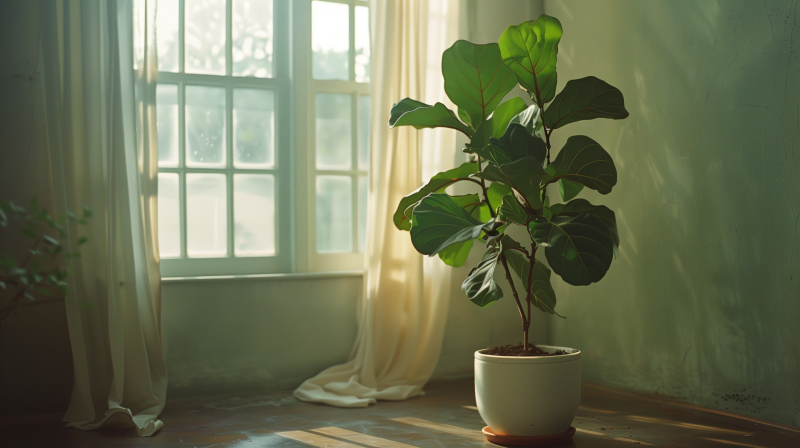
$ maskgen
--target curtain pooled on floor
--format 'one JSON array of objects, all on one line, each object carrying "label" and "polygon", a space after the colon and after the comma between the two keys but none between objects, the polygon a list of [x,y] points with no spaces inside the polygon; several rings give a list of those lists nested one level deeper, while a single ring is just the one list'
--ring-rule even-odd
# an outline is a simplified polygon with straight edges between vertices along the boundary
[{"label": "curtain pooled on floor", "polygon": [[441,53],[458,38],[461,20],[458,0],[427,1],[423,0],[380,0],[371,3],[372,62],[371,85],[372,110],[371,135],[372,158],[368,213],[366,262],[367,276],[358,314],[359,332],[347,363],[329,368],[303,383],[293,394],[301,400],[345,407],[364,407],[379,400],[401,400],[420,395],[438,361],[443,337],[449,298],[450,270],[438,259],[421,256],[412,246],[408,233],[397,230],[392,221],[392,214],[400,199],[420,186],[424,175],[452,168],[455,150],[455,133],[451,130],[416,130],[410,127],[388,128],[389,112],[393,104],[407,97],[433,104],[438,101],[449,103],[444,93],[441,75]]},{"label": "curtain pooled on floor", "polygon": [[[56,205],[59,212],[90,207],[94,215],[85,227],[72,225],[68,231],[73,242],[79,233],[88,237],[88,243],[81,247],[81,257],[72,260],[69,290],[65,300],[74,371],[73,389],[70,404],[63,420],[77,429],[92,429],[109,425],[134,427],[142,437],[151,435],[163,427],[158,417],[165,403],[167,381],[160,332],[160,282],[157,247],[156,201],[157,197],[157,155],[154,99],[157,73],[154,34],[155,0],[137,0],[135,33],[133,2],[122,0],[57,0],[40,2],[48,146]],[[138,51],[134,70],[134,47]],[[134,45],[134,35],[141,42]]]}]

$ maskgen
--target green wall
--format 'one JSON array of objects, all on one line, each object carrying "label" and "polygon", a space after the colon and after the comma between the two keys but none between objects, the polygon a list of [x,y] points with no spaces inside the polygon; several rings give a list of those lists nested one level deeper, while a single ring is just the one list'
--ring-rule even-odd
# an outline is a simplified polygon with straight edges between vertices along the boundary
[{"label": "green wall", "polygon": [[605,147],[616,161],[620,181],[610,195],[581,194],[591,201],[608,205],[616,212],[622,241],[620,256],[600,283],[587,287],[557,286],[558,310],[569,319],[552,321],[551,341],[585,350],[584,379],[609,386],[666,394],[704,406],[800,427],[800,8],[798,2],[694,1],[657,1],[544,1],[545,12],[560,19],[564,29],[558,60],[560,87],[568,80],[594,74],[622,90],[631,117],[623,121],[594,121],[571,125],[560,132],[588,134]]}]

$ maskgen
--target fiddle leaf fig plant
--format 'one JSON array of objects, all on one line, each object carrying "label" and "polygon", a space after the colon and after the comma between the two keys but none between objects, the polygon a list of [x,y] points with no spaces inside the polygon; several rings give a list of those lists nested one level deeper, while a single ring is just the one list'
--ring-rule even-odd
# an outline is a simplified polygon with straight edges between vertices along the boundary
[{"label": "fiddle leaf fig plant", "polygon": [[[459,166],[437,174],[401,200],[392,219],[397,229],[409,231],[413,245],[421,254],[438,255],[448,266],[463,267],[476,241],[486,246],[481,260],[462,283],[462,289],[475,304],[484,307],[505,296],[494,277],[496,269],[504,272],[522,320],[524,351],[528,351],[532,306],[555,315],[556,297],[550,280],[553,271],[571,285],[588,285],[604,277],[618,251],[620,242],[613,210],[577,197],[585,187],[607,195],[618,182],[614,160],[600,144],[586,135],[572,135],[556,153],[551,146],[551,134],[571,123],[599,118],[623,119],[628,116],[620,90],[593,76],[570,81],[557,93],[557,56],[563,28],[557,19],[543,14],[536,20],[507,28],[496,43],[477,45],[461,39],[443,53],[442,68],[445,92],[458,109],[454,111],[441,103],[430,105],[406,97],[392,107],[389,127],[412,126],[418,129],[443,127],[457,130],[470,138],[464,149],[469,157]],[[472,185],[476,193],[452,196],[445,189],[458,182]],[[529,238],[518,243],[507,232],[509,226],[523,226]],[[517,96],[501,101],[517,85],[528,94],[530,104]],[[554,203],[546,193],[549,184],[557,184],[562,203]],[[535,257],[540,247],[544,248],[545,263]]]}]

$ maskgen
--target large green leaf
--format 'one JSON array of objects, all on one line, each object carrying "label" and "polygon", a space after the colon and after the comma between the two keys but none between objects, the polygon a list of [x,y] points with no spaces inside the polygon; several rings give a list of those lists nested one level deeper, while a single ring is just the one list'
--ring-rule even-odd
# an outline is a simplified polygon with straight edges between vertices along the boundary
[{"label": "large green leaf", "polygon": [[510,187],[501,183],[493,182],[487,189],[487,199],[492,206],[496,211],[500,206],[502,202],[505,195],[513,193]]},{"label": "large green leaf", "polygon": [[568,180],[582,184],[603,194],[609,193],[617,181],[617,172],[612,158],[597,142],[586,136],[579,135],[570,137],[554,161],[547,169],[554,174],[550,182],[564,178]]},{"label": "large green leaf", "polygon": [[[531,293],[534,305],[541,310],[553,314],[558,314],[555,312],[556,300],[556,295],[550,281],[551,272],[542,262],[535,262],[532,269],[529,260],[522,252],[513,250],[505,250],[504,254],[511,269],[515,272],[522,282],[524,291]],[[531,280],[530,288],[528,291],[528,285],[529,271]]]},{"label": "large green leaf", "polygon": [[599,118],[622,119],[628,117],[629,113],[625,108],[623,96],[620,90],[597,78],[591,76],[580,79],[568,81],[564,88],[555,98],[544,113],[544,122],[549,129],[556,129],[570,123],[582,120],[589,120]]},{"label": "large green leaf", "polygon": [[526,227],[528,220],[528,215],[524,208],[518,202],[513,194],[509,194],[504,197],[499,210],[500,215],[507,220]]},{"label": "large green leaf", "polygon": [[491,218],[491,214],[488,207],[485,202],[481,200],[479,194],[468,194],[470,195],[450,196],[457,204],[463,208],[472,216],[482,222],[488,222]]},{"label": "large green leaf", "polygon": [[430,255],[434,255],[450,245],[477,238],[485,227],[491,225],[479,221],[452,199],[449,195],[441,193],[432,193],[421,200],[414,210],[412,220],[411,237],[412,243],[419,253]]},{"label": "large green leaf", "polygon": [[472,269],[467,277],[462,283],[461,287],[472,302],[482,307],[484,307],[494,302],[503,297],[503,291],[493,279],[495,269],[501,253],[501,248],[496,245],[490,245],[481,262],[476,267]]},{"label": "large green leaf", "polygon": [[576,216],[582,213],[588,213],[593,215],[600,219],[606,226],[614,242],[615,250],[615,256],[620,243],[615,214],[612,210],[605,206],[592,204],[588,201],[584,199],[577,199],[565,204],[557,204],[550,207],[551,212],[555,215],[570,216]]},{"label": "large green leaf", "polygon": [[525,103],[521,98],[513,97],[499,105],[495,110],[490,118],[485,121],[478,127],[473,136],[469,145],[471,152],[482,149],[489,143],[489,139],[493,137],[498,138],[502,136],[507,128],[509,123],[512,119],[525,111],[526,107]]},{"label": "large green leaf", "polygon": [[393,216],[393,221],[396,227],[401,230],[411,230],[411,216],[412,206],[418,202],[424,197],[431,193],[442,190],[452,184],[459,181],[468,180],[470,175],[478,172],[479,168],[477,163],[466,162],[459,166],[448,171],[440,172],[435,175],[423,186],[408,195],[401,200]]},{"label": "large green leaf", "polygon": [[453,267],[462,267],[466,262],[474,242],[473,240],[468,240],[460,243],[450,245],[438,253],[441,260],[446,264]]},{"label": "large green leaf", "polygon": [[583,185],[569,180],[565,178],[562,178],[558,180],[559,193],[563,201],[569,201],[577,196],[581,192],[584,187]]},{"label": "large green leaf", "polygon": [[550,175],[545,172],[541,165],[541,161],[535,157],[529,156],[517,161],[499,166],[489,164],[484,168],[482,172],[474,174],[473,176],[496,182],[502,183],[511,187],[519,193],[525,201],[527,206],[532,210],[536,210],[542,207],[540,188],[543,182],[548,180]]},{"label": "large green leaf", "polygon": [[502,34],[498,41],[503,61],[516,75],[521,86],[529,92],[542,105],[552,100],[555,94],[557,79],[556,67],[558,46],[562,33],[562,28],[560,23],[556,18],[541,14],[535,22],[525,22],[517,26],[509,26]]},{"label": "large green leaf", "polygon": [[444,79],[444,88],[447,95],[459,109],[459,116],[463,116],[461,110],[468,116],[472,128],[476,129],[484,122],[500,103],[505,95],[515,86],[516,82],[515,76],[507,66],[503,63],[498,45],[493,43],[482,45],[478,45],[462,40],[458,40],[442,54],[442,72]]},{"label": "large green leaf", "polygon": [[391,107],[389,126],[393,128],[399,126],[412,126],[417,129],[428,128],[445,127],[455,129],[470,137],[472,136],[473,132],[470,128],[459,120],[452,111],[448,109],[445,105],[439,102],[432,106],[409,98],[405,98]]},{"label": "large green leaf", "polygon": [[536,157],[540,162],[545,159],[547,152],[546,144],[543,140],[530,134],[522,124],[511,123],[502,137],[498,139],[494,138],[490,139],[489,148],[486,149],[487,155],[491,161],[497,165],[501,165],[513,162],[529,156]]},{"label": "large green leaf", "polygon": [[529,222],[528,229],[532,239],[538,244],[545,246],[545,255],[551,268],[567,282],[573,285],[586,285],[600,280],[608,270],[612,261],[614,243],[607,226],[600,218],[588,213],[584,213],[577,216],[555,216],[549,221],[541,217]]}]

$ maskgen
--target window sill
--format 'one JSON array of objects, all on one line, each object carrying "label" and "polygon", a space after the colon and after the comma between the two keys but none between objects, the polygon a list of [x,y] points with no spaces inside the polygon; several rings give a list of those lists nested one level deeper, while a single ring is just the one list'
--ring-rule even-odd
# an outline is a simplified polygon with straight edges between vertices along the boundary
[{"label": "window sill", "polygon": [[306,273],[285,273],[263,274],[241,275],[198,276],[172,277],[162,277],[162,283],[183,283],[194,282],[217,281],[232,281],[255,280],[300,280],[342,278],[351,277],[362,277],[366,271],[360,270],[354,270],[352,271],[318,272]]}]

